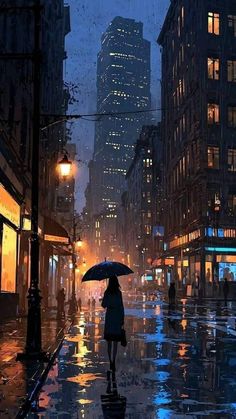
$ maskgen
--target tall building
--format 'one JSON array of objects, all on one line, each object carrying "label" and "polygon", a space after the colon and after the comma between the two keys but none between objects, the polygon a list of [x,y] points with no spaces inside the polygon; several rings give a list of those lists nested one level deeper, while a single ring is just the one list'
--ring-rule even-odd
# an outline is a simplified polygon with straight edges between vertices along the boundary
[{"label": "tall building", "polygon": [[[103,35],[101,50],[98,55],[97,68],[97,113],[102,114],[113,113],[117,115],[100,117],[96,124],[93,162],[90,166],[90,192],[91,196],[90,203],[90,211],[93,216],[104,212],[108,223],[107,227],[114,235],[115,221],[117,214],[117,208],[121,201],[121,196],[125,187],[125,177],[133,157],[135,144],[143,125],[149,117],[148,113],[142,112],[150,109],[150,42],[143,38],[143,24],[132,19],[127,19],[120,17],[115,17]],[[124,112],[123,116],[118,114]]]},{"label": "tall building", "polygon": [[126,176],[127,182],[127,191],[123,194],[122,205],[120,210],[117,228],[120,247],[124,252],[125,258],[125,262],[129,264],[133,270],[142,274],[150,266],[151,262],[157,255],[156,231],[160,224],[159,214],[160,212],[158,198],[160,194],[160,178],[162,150],[162,146],[160,140],[160,126],[151,125],[143,127],[135,148],[135,154]]},{"label": "tall building", "polygon": [[190,284],[200,282],[199,287],[207,293],[211,293],[213,283],[226,277],[230,280],[236,280],[236,122],[236,5],[234,0],[216,1],[207,1],[172,0],[158,40],[163,49],[162,54],[162,105],[163,109],[162,122],[162,136],[164,143],[165,203],[165,225],[166,251],[164,256],[174,258],[174,272],[180,283]]}]

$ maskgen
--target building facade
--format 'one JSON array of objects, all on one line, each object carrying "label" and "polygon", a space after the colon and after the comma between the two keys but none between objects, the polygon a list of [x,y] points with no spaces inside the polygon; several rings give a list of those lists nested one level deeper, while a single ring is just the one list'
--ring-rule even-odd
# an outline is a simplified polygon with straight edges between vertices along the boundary
[{"label": "building facade", "polygon": [[[0,47],[1,57],[0,61],[1,73],[0,114],[0,253],[0,303],[5,311],[3,315],[15,314],[18,306],[23,313],[27,307],[27,292],[29,284],[31,217],[31,161],[33,134],[33,64],[32,55],[34,48],[34,3],[23,0],[15,2],[7,1],[1,7],[0,26],[1,38]],[[41,106],[41,114],[64,114],[65,106],[64,84],[63,82],[64,38],[69,29],[69,8],[65,7],[62,0],[42,2],[41,17]],[[42,131],[39,160],[40,164],[39,188],[40,192],[39,217],[41,287],[43,291],[44,302],[47,295],[48,266],[45,251],[46,218],[51,217],[52,205],[55,200],[55,185],[57,181],[55,170],[57,155],[65,138],[64,126]],[[41,121],[42,127],[47,126],[50,121],[42,117]]]},{"label": "building facade", "polygon": [[114,113],[115,115],[105,115],[96,122],[93,162],[90,166],[90,192],[91,196],[90,203],[90,209],[92,216],[102,213],[106,213],[106,223],[111,236],[103,238],[108,244],[114,240],[117,210],[121,200],[121,196],[125,188],[125,177],[134,154],[134,146],[142,126],[147,119],[148,114],[136,112],[150,110],[150,43],[143,38],[143,24],[134,20],[115,17],[103,35],[101,50],[98,55],[97,66],[97,112],[101,114]]},{"label": "building facade", "polygon": [[146,269],[151,268],[152,261],[157,257],[157,253],[160,227],[160,203],[159,203],[161,176],[161,165],[162,147],[160,139],[160,126],[151,125],[149,126],[143,126],[140,136],[136,144],[134,157],[126,176],[127,184],[127,189],[122,198],[123,198],[117,225],[119,241],[120,247],[124,254],[125,260],[137,274],[143,275]]},{"label": "building facade", "polygon": [[190,284],[204,293],[211,293],[214,284],[219,285],[225,276],[233,282],[236,277],[236,163],[236,103],[235,99],[236,81],[236,3],[231,0],[220,1],[200,0],[193,2],[186,0],[172,0],[162,29],[158,41],[162,48],[162,136],[164,143],[164,154],[165,230],[166,251],[163,255],[163,259],[171,257],[174,262],[173,276],[168,279],[177,279],[178,284],[185,285]]}]

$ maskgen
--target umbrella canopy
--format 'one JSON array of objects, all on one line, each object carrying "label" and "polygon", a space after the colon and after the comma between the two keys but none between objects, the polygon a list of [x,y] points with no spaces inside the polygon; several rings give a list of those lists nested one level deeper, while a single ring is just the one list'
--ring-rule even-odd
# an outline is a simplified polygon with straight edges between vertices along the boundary
[{"label": "umbrella canopy", "polygon": [[119,262],[111,261],[104,261],[90,268],[85,274],[82,279],[82,283],[83,282],[94,280],[100,280],[108,278],[114,275],[118,276],[127,275],[128,275],[134,272],[127,266]]}]

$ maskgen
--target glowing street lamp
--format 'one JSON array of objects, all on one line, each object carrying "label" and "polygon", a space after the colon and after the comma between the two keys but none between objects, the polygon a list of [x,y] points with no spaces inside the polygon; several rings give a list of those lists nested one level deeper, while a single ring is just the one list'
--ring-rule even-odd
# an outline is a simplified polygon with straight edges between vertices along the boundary
[{"label": "glowing street lamp", "polygon": [[81,249],[82,245],[82,238],[81,240],[80,235],[76,243],[78,247],[80,247]]},{"label": "glowing street lamp", "polygon": [[61,176],[65,179],[71,174],[72,163],[68,158],[67,154],[64,154],[64,157],[58,163],[60,171]]}]

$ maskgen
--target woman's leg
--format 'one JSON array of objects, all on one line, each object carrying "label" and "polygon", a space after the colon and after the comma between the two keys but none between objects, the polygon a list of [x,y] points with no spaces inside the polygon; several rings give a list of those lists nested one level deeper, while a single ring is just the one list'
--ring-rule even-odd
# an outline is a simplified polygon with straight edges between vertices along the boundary
[{"label": "woman's leg", "polygon": [[112,341],[108,341],[107,343],[108,355],[110,363],[112,362],[111,351],[112,353]]},{"label": "woman's leg", "polygon": [[118,343],[119,342],[113,341],[113,363],[115,363],[117,352],[118,347]]}]

